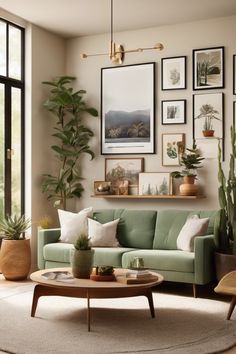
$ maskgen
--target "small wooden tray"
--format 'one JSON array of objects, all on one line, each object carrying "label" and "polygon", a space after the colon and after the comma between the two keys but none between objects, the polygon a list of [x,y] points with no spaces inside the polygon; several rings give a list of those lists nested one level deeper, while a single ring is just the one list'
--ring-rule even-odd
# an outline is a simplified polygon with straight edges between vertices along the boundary
[{"label": "small wooden tray", "polygon": [[91,274],[90,277],[91,280],[98,281],[116,281],[116,279],[115,275],[111,274],[113,275],[101,275]]}]

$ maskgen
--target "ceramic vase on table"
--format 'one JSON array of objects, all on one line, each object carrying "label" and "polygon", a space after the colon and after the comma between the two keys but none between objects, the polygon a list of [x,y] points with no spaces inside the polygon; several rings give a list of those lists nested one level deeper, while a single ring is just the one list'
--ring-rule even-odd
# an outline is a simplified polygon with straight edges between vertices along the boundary
[{"label": "ceramic vase on table", "polygon": [[71,251],[71,261],[72,273],[75,278],[85,278],[83,279],[89,278],[92,271],[94,254],[94,250],[93,249],[87,250],[75,250],[77,249]]},{"label": "ceramic vase on table", "polygon": [[195,183],[195,177],[193,176],[184,176],[183,179],[184,183],[180,185],[179,189],[180,193],[180,195],[187,196],[193,196],[197,195],[198,191],[198,187]]}]

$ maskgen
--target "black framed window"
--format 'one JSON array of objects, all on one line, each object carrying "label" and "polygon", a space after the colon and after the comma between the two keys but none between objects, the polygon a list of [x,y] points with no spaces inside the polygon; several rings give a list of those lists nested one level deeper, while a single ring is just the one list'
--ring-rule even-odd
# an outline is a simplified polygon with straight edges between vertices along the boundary
[{"label": "black framed window", "polygon": [[25,91],[24,84],[24,29],[4,19],[0,18],[0,216],[8,214],[22,214],[24,211],[24,95]]}]

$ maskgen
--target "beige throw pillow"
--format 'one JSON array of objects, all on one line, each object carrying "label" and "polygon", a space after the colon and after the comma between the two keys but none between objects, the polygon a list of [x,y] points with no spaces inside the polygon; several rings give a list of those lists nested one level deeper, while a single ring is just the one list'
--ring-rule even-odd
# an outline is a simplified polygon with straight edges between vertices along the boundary
[{"label": "beige throw pillow", "polygon": [[70,243],[75,243],[79,235],[82,233],[88,234],[88,218],[93,216],[93,209],[92,207],[81,210],[79,213],[74,213],[63,210],[58,209],[58,213],[61,229],[61,233],[60,240],[61,242]]},{"label": "beige throw pillow", "polygon": [[118,241],[116,237],[117,230],[117,226],[118,224],[120,219],[117,219],[113,221],[103,224],[102,224],[97,221],[92,219],[88,219],[88,232],[91,246],[96,247],[118,247],[119,245]]},{"label": "beige throw pillow", "polygon": [[199,219],[198,215],[194,215],[192,218],[188,219],[182,228],[178,236],[177,241],[177,249],[185,251],[192,252],[194,251],[194,238],[197,236],[205,236],[208,228],[209,220],[209,218],[205,218]]}]

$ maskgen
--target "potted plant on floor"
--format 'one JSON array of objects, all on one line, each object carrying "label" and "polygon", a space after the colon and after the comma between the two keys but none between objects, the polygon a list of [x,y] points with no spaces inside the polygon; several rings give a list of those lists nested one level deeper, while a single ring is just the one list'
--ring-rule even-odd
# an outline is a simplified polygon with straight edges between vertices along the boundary
[{"label": "potted plant on floor", "polygon": [[92,271],[94,252],[95,251],[91,248],[88,236],[85,234],[80,234],[74,246],[75,249],[72,252],[71,257],[72,273],[75,278],[90,278],[90,275]]},{"label": "potted plant on floor", "polygon": [[218,196],[220,208],[218,215],[218,223],[216,223],[215,232],[217,247],[217,252],[215,253],[216,269],[216,274],[218,281],[226,274],[231,271],[236,269],[236,177],[235,173],[236,145],[236,137],[235,124],[230,128],[231,136],[231,150],[228,171],[228,177],[226,178],[222,165],[222,153],[220,144],[220,140],[218,144],[218,182],[219,180]]},{"label": "potted plant on floor", "polygon": [[30,239],[25,237],[26,230],[30,227],[31,223],[30,219],[29,219],[24,216],[8,216],[0,220],[0,231],[2,240],[2,244],[0,254],[0,264],[2,273],[7,280],[22,280],[26,278],[30,270],[31,262],[31,258]]},{"label": "potted plant on floor", "polygon": [[185,148],[187,149],[185,150],[182,144],[178,144],[178,146],[180,154],[180,165],[185,167],[182,171],[173,171],[171,174],[172,177],[177,178],[183,178],[183,184],[181,184],[179,189],[181,195],[187,195],[185,196],[192,195],[197,195],[198,191],[198,186],[194,183],[197,177],[196,169],[203,167],[200,164],[204,159],[197,148],[195,141],[194,140],[192,149]]},{"label": "potted plant on floor", "polygon": [[94,108],[86,106],[83,96],[87,91],[82,90],[76,91],[71,87],[67,86],[76,78],[67,76],[63,76],[51,81],[42,83],[52,87],[50,96],[44,103],[44,107],[56,117],[55,133],[53,135],[59,142],[51,147],[58,160],[58,167],[57,171],[54,175],[48,174],[43,174],[42,191],[47,194],[47,199],[53,201],[55,206],[66,210],[66,200],[76,197],[80,198],[84,189],[81,183],[82,178],[81,173],[81,163],[80,158],[82,154],[89,154],[92,160],[94,158],[94,154],[89,145],[90,138],[94,135],[92,131],[82,123],[82,119],[86,113],[93,116],[98,116],[98,111]]}]

